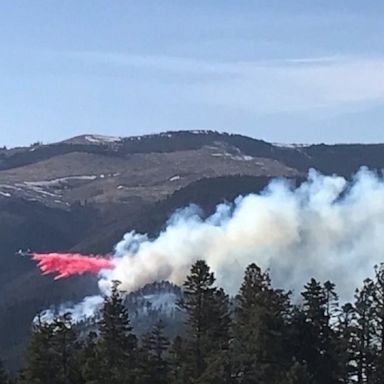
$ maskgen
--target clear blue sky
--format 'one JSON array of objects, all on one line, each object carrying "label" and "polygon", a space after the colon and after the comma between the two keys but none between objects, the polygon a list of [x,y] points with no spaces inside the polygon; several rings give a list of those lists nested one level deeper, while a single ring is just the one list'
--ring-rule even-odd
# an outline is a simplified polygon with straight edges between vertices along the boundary
[{"label": "clear blue sky", "polygon": [[125,136],[179,129],[208,129],[241,133],[275,142],[384,142],[384,1],[332,0],[323,1],[279,0],[253,1],[235,0],[0,0],[0,145],[14,146],[38,141],[52,142],[83,133],[94,133]]}]

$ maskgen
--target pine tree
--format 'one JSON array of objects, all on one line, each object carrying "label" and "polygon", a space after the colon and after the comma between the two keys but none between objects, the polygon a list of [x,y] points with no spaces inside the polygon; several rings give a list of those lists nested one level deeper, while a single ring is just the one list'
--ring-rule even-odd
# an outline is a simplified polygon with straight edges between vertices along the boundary
[{"label": "pine tree", "polygon": [[188,370],[181,369],[186,372],[185,382],[206,382],[207,379],[213,382],[217,379],[211,375],[219,376],[220,383],[226,383],[229,376],[229,332],[230,324],[229,299],[223,290],[219,290],[214,286],[215,278],[209,267],[204,261],[200,260],[193,265],[190,273],[187,277],[183,287],[183,297],[178,303],[178,308],[186,314],[186,341],[185,345],[187,357],[184,362],[184,367],[188,368]]},{"label": "pine tree", "polygon": [[334,285],[328,282],[323,286],[314,279],[311,279],[302,292],[303,302],[303,307],[301,311],[297,311],[295,316],[296,334],[296,338],[299,344],[295,354],[299,362],[306,362],[309,373],[313,376],[315,383],[338,383],[340,378],[340,368],[338,363],[337,348],[337,336],[331,326],[331,322],[333,315],[332,307],[333,308],[338,306],[332,302],[337,300],[336,292],[334,294]]},{"label": "pine tree", "polygon": [[231,320],[231,316],[229,306],[229,297],[222,288],[215,290],[212,302],[211,314],[212,318],[212,327],[209,332],[210,332],[210,337],[214,344],[212,347],[217,353],[217,350],[222,350],[226,351],[229,347],[230,336]]},{"label": "pine tree", "polygon": [[236,369],[237,383],[280,383],[285,376],[289,357],[285,348],[287,316],[290,310],[289,293],[272,289],[269,274],[261,270],[256,264],[251,264],[246,270],[243,283],[240,289],[240,293],[237,298],[237,303],[235,314],[234,334],[235,338],[233,347]]},{"label": "pine tree", "polygon": [[328,323],[338,312],[339,303],[338,300],[338,296],[335,290],[335,284],[330,282],[331,281],[326,281],[324,284],[325,306],[325,314],[328,319]]},{"label": "pine tree", "polygon": [[233,364],[230,349],[230,344],[232,337],[232,324],[229,297],[221,287],[215,292],[213,310],[214,311],[213,316],[214,321],[213,326],[213,330],[211,338],[213,342],[211,353],[210,364],[214,364],[218,365],[222,374],[222,379],[221,383],[228,383],[232,382],[232,366]]},{"label": "pine tree", "polygon": [[375,266],[375,277],[373,289],[372,294],[373,301],[374,321],[375,352],[374,363],[374,371],[372,375],[372,383],[377,384],[384,382],[384,263],[379,266]]},{"label": "pine tree", "polygon": [[340,369],[340,383],[345,384],[351,383],[353,378],[356,374],[355,359],[353,347],[353,342],[356,336],[356,326],[355,328],[356,315],[355,310],[352,304],[346,302],[342,307],[337,320],[336,328],[337,340],[338,338],[337,351],[338,362]]},{"label": "pine tree", "polygon": [[70,313],[65,314],[54,319],[52,324],[54,335],[52,342],[52,348],[57,357],[59,370],[56,373],[56,380],[64,384],[81,383],[81,378],[80,367],[78,363],[80,354],[80,346],[77,333],[72,322],[72,318]]},{"label": "pine tree", "polygon": [[212,346],[207,342],[209,333],[212,329],[214,320],[211,315],[214,299],[214,295],[216,290],[213,286],[215,279],[213,274],[208,266],[203,260],[199,260],[191,267],[191,271],[183,285],[183,298],[178,301],[178,308],[184,312],[187,316],[186,325],[186,329],[189,353],[191,360],[189,363],[190,371],[190,378],[195,379],[205,370],[207,363],[207,354]]},{"label": "pine tree", "polygon": [[83,344],[80,358],[81,366],[81,371],[83,379],[86,384],[97,384],[102,373],[101,370],[101,366],[100,362],[103,357],[102,357],[98,348],[97,341],[98,336],[96,332],[92,331],[88,335],[86,339]]},{"label": "pine tree", "polygon": [[145,384],[166,384],[169,382],[170,370],[169,362],[166,356],[170,343],[164,332],[164,325],[160,320],[153,328],[151,332],[143,336],[141,344],[142,344],[140,359],[141,366],[139,382]]},{"label": "pine tree", "polygon": [[80,383],[80,369],[78,365],[78,352],[77,335],[73,326],[70,314],[55,317],[52,322],[46,323],[39,321],[33,326],[33,334],[27,352],[25,369],[23,370],[21,378],[21,383],[46,384],[59,384]]},{"label": "pine tree", "polygon": [[140,343],[138,350],[138,377],[137,384],[147,384],[151,383],[151,379],[153,379],[152,363],[151,342],[151,332],[143,334],[141,338]]},{"label": "pine tree", "polygon": [[356,331],[353,346],[355,356],[357,381],[359,384],[371,382],[374,369],[375,350],[374,341],[375,324],[374,319],[375,316],[373,299],[374,291],[374,284],[372,280],[366,278],[362,289],[356,291],[355,297],[356,325]]},{"label": "pine tree", "polygon": [[178,335],[174,340],[171,346],[170,351],[170,378],[171,376],[170,382],[173,384],[183,384],[188,382],[187,378],[186,355],[187,351],[182,338]]},{"label": "pine tree", "polygon": [[45,323],[38,319],[37,323],[33,324],[32,335],[27,350],[25,367],[21,375],[21,383],[26,384],[50,384],[55,382],[54,377],[55,379],[56,368],[52,361],[51,350],[51,346],[53,335],[52,328],[49,324]]},{"label": "pine tree", "polygon": [[164,325],[160,320],[154,327],[151,335],[150,342],[152,357],[153,365],[154,379],[152,383],[162,384],[166,384],[168,382],[169,368],[169,364],[165,356],[169,347],[170,343],[168,339],[164,333]]},{"label": "pine tree", "polygon": [[207,333],[206,344],[206,366],[205,370],[199,378],[197,383],[202,384],[227,384],[232,382],[232,362],[230,350],[231,328],[231,319],[229,305],[229,298],[223,289],[217,289],[214,293],[211,311],[212,325]]},{"label": "pine tree", "polygon": [[128,312],[123,303],[123,298],[122,294],[119,290],[119,282],[115,281],[112,286],[110,296],[105,297],[103,306],[101,310],[101,318],[98,324],[99,338],[96,344],[93,357],[97,361],[88,361],[89,366],[98,366],[98,376],[94,378],[91,372],[88,372],[89,376],[86,377],[86,383],[107,384],[134,383],[135,378],[137,341],[132,332]]}]

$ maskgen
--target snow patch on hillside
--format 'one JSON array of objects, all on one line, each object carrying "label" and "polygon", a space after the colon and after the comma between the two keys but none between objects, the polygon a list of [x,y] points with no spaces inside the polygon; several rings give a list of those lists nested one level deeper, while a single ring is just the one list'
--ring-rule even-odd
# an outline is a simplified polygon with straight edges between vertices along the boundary
[{"label": "snow patch on hillside", "polygon": [[228,158],[232,160],[239,161],[250,161],[254,160],[254,157],[247,155],[240,154],[238,155],[234,155],[230,153],[224,152],[220,153],[212,153],[211,156],[216,157],[221,157]]},{"label": "snow patch on hillside", "polygon": [[93,175],[83,175],[81,176],[71,176],[60,178],[50,180],[29,182],[24,182],[25,185],[33,187],[54,187],[59,186],[64,183],[75,180],[86,180],[91,181],[97,179],[97,176]]},{"label": "snow patch on hillside", "polygon": [[85,138],[85,140],[91,143],[96,144],[116,143],[121,141],[122,139],[119,137],[110,136],[100,135],[86,135]]},{"label": "snow patch on hillside", "polygon": [[187,131],[193,134],[200,135],[208,135],[213,133],[217,133],[215,131],[207,130],[190,130],[192,131]]},{"label": "snow patch on hillside", "polygon": [[280,143],[273,143],[272,142],[273,146],[281,148],[288,148],[293,149],[304,148],[309,146],[309,144],[298,144]]},{"label": "snow patch on hillside", "polygon": [[48,191],[43,189],[43,187],[37,185],[29,184],[27,183],[29,182],[25,182],[24,184],[19,183],[15,185],[19,187],[24,187],[24,186],[37,194],[41,194],[47,196],[55,198],[57,195]]}]

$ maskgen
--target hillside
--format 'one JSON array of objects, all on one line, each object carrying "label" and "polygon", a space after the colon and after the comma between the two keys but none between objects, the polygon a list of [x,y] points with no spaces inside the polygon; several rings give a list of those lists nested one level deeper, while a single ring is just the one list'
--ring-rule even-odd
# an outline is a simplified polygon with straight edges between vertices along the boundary
[{"label": "hillside", "polygon": [[40,276],[31,260],[14,255],[20,249],[30,248],[36,251],[65,250],[77,250],[85,252],[109,252],[125,232],[133,229],[154,234],[160,230],[168,217],[175,209],[193,203],[199,204],[207,213],[223,200],[231,200],[240,194],[261,191],[272,177],[286,177],[300,181],[311,167],[327,174],[334,173],[349,177],[362,165],[378,170],[384,168],[384,145],[341,145],[281,146],[242,136],[206,131],[189,132],[167,132],[162,134],[123,138],[108,137],[97,135],[84,135],[53,144],[0,150],[0,260],[2,264],[0,279],[3,294],[0,299],[0,355],[6,355],[12,366],[18,360],[23,342],[28,334],[31,320],[36,312],[52,304],[77,299],[96,290],[95,280],[91,277],[55,282],[49,277]]}]

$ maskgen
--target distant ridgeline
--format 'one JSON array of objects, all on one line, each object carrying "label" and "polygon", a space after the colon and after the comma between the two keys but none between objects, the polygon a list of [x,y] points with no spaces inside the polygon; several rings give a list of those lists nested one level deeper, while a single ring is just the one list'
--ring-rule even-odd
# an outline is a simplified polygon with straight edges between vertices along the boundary
[{"label": "distant ridgeline", "polygon": [[329,145],[322,144],[316,145],[276,145],[241,135],[222,133],[211,131],[177,131],[158,134],[103,140],[101,136],[94,135],[100,139],[92,139],[93,135],[87,135],[61,142],[44,145],[38,143],[28,148],[18,148],[0,151],[0,169],[8,169],[23,166],[47,159],[51,157],[74,152],[80,152],[124,157],[133,153],[172,152],[183,150],[194,150],[202,147],[216,144],[220,142],[226,144],[229,150],[237,149],[246,155],[272,159],[277,160],[301,171],[305,171],[312,167],[326,174],[336,173],[347,177],[363,165],[376,169],[384,168],[384,144],[351,144]]}]

